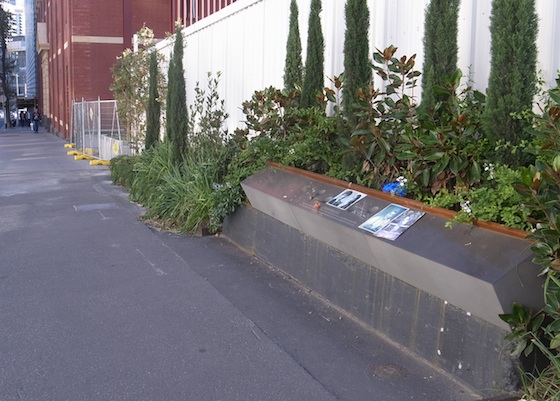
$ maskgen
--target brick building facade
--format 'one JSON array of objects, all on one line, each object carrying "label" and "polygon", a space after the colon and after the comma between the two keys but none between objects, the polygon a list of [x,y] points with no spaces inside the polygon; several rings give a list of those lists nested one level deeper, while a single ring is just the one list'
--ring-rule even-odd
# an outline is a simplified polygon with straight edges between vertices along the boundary
[{"label": "brick building facade", "polygon": [[71,138],[72,120],[72,104],[74,100],[112,99],[113,96],[109,88],[112,81],[111,68],[124,49],[132,47],[132,37],[144,24],[154,30],[156,38],[163,38],[173,25],[172,7],[170,2],[150,0],[36,0],[38,65],[39,69],[39,87],[38,106],[43,112],[44,120],[50,130],[65,138]]}]

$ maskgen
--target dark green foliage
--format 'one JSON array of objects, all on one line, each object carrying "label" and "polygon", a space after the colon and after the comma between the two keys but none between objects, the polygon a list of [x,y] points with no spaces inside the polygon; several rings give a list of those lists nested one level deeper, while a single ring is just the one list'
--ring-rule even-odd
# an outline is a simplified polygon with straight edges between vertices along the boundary
[{"label": "dark green foliage", "polygon": [[186,87],[184,70],[183,65],[183,37],[181,25],[176,28],[175,43],[169,64],[168,79],[167,108],[167,113],[166,126],[167,138],[172,144],[172,159],[174,163],[180,164],[186,149],[188,133],[188,117],[186,101]]},{"label": "dark green foliage", "polygon": [[308,32],[307,49],[304,80],[303,84],[301,100],[301,106],[305,108],[318,105],[316,98],[318,94],[322,92],[324,85],[324,40],[320,18],[320,14],[322,7],[321,0],[311,0],[311,5],[309,17]]},{"label": "dark green foliage", "polygon": [[459,186],[452,192],[446,189],[441,190],[436,196],[427,196],[420,199],[430,205],[453,210],[460,213],[453,219],[459,222],[472,223],[473,219],[479,221],[494,222],[523,230],[529,230],[532,225],[528,222],[529,210],[519,205],[523,202],[522,196],[515,190],[514,185],[520,178],[520,171],[503,166],[496,166],[492,164],[486,164],[482,172],[482,186],[470,188]]},{"label": "dark green foliage", "polygon": [[425,12],[425,28],[423,41],[424,47],[424,57],[422,81],[422,108],[428,110],[434,107],[438,101],[445,101],[445,95],[438,94],[434,92],[434,86],[439,85],[457,69],[457,57],[458,47],[457,43],[458,27],[458,16],[460,0],[431,0]]},{"label": "dark green foliage", "polygon": [[156,145],[159,140],[160,128],[160,120],[161,108],[158,91],[158,69],[157,54],[154,50],[150,55],[149,84],[149,94],[146,114],[147,116],[145,149],[148,149]]},{"label": "dark green foliage", "polygon": [[[237,131],[237,138],[243,138],[242,148],[250,147],[254,149],[256,145],[266,147],[267,151],[260,149],[257,156],[267,161],[274,161],[320,173],[327,173],[331,164],[337,162],[334,158],[337,128],[338,124],[336,117],[327,117],[323,111],[316,108],[303,109],[298,107],[299,94],[297,90],[283,91],[270,87],[262,91],[255,92],[250,100],[243,103],[243,111],[246,117],[247,129]],[[251,142],[247,139],[252,136]]]},{"label": "dark green foliage", "polygon": [[111,175],[112,182],[116,185],[123,186],[130,189],[134,180],[134,167],[136,163],[139,159],[139,156],[135,156],[121,155],[111,159],[110,167]]},{"label": "dark green foliage", "polygon": [[460,84],[462,72],[458,69],[438,87],[438,91],[448,99],[445,103],[438,103],[433,114],[428,113],[420,115],[418,119],[418,129],[409,135],[402,136],[401,143],[395,150],[398,158],[407,161],[409,170],[415,182],[423,192],[430,192],[434,194],[443,189],[451,191],[455,188],[462,188],[467,189],[478,185],[481,180],[481,169],[480,162],[486,154],[488,150],[485,139],[481,136],[481,114],[485,104],[485,97],[482,93],[472,90],[469,86],[462,90]]},{"label": "dark green foliage", "polygon": [[394,57],[397,47],[391,46],[382,51],[376,51],[373,56],[375,73],[385,82],[385,93],[378,91],[372,87],[364,88],[357,90],[358,102],[356,106],[356,113],[359,123],[352,132],[348,145],[349,149],[355,153],[357,159],[361,161],[362,175],[361,184],[374,187],[381,188],[384,183],[392,181],[401,175],[407,161],[397,159],[395,149],[401,139],[410,134],[413,129],[414,105],[413,101],[407,92],[415,86],[419,73],[414,70],[415,56],[409,58],[404,56],[399,59]]},{"label": "dark green foliage", "polygon": [[[536,69],[537,51],[536,42],[538,26],[534,0],[494,0],[492,5],[491,26],[491,67],[487,93],[487,106],[484,118],[485,130],[492,143],[505,144],[515,146],[528,137],[524,130],[528,124],[523,120],[513,117],[511,113],[521,113],[532,108],[533,99],[537,89],[537,80]],[[499,152],[498,156],[500,161],[511,166],[516,166],[520,164],[519,156],[509,152]],[[508,145],[501,148],[507,149]]]},{"label": "dark green foliage", "polygon": [[357,100],[356,89],[368,86],[372,81],[372,74],[371,63],[369,57],[369,43],[368,39],[369,25],[369,11],[366,0],[347,0],[345,9],[346,25],[344,48],[344,86],[343,107],[346,118],[353,121],[355,113],[354,106]]},{"label": "dark green foliage", "polygon": [[[233,147],[229,143],[229,138],[226,132],[221,132],[227,115],[224,109],[224,103],[219,99],[218,90],[219,75],[215,79],[208,73],[208,91],[201,89],[198,84],[195,89],[196,95],[190,109],[193,117],[188,132],[194,134],[188,138],[188,145],[181,157],[181,164],[176,164],[174,157],[175,146],[171,139],[147,149],[135,161],[132,184],[129,186],[132,199],[146,207],[149,211],[145,217],[153,223],[168,228],[176,229],[186,233],[192,233],[203,227],[210,227],[218,231],[221,221],[212,220],[215,216],[214,209],[219,206],[222,211],[224,202],[216,194],[221,187],[230,161],[232,157]],[[223,196],[230,196],[225,191]]]},{"label": "dark green foliage", "polygon": [[302,73],[303,69],[302,58],[302,50],[298,19],[298,9],[296,0],[291,0],[290,11],[289,32],[287,41],[284,74],[284,87],[287,89],[292,89],[302,84]]},{"label": "dark green foliage", "polygon": [[531,241],[531,250],[534,255],[533,262],[541,267],[540,275],[545,277],[544,287],[544,306],[541,310],[533,311],[521,305],[513,304],[511,313],[499,316],[513,328],[505,340],[511,340],[513,345],[511,352],[512,356],[539,354],[548,362],[546,367],[541,368],[538,372],[523,373],[524,399],[547,400],[560,400],[560,238],[560,205],[558,201],[560,194],[560,161],[558,135],[560,131],[560,87],[549,90],[550,101],[542,115],[533,121],[533,132],[537,137],[535,151],[537,155],[536,164],[520,169],[520,179],[515,187],[523,197],[523,205],[531,216],[535,228],[527,238]]}]

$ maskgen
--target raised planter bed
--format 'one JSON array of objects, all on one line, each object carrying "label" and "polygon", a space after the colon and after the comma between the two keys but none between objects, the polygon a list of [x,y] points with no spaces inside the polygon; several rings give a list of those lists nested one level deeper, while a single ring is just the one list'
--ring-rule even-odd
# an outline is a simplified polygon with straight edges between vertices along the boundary
[{"label": "raised planter bed", "polygon": [[[509,312],[512,301],[539,308],[542,301],[542,281],[537,277],[538,267],[533,264],[528,242],[524,240],[525,233],[493,224],[457,225],[450,229],[444,225],[454,214],[449,211],[430,207],[414,201],[297,169],[272,164],[241,183],[252,206],[238,211],[227,220],[224,226],[224,234],[240,246],[252,252],[265,261],[281,269],[347,312],[433,364],[444,369],[483,394],[490,396],[517,387],[516,362],[510,359],[503,338],[509,328],[497,315]],[[427,213],[394,241],[378,238],[358,226],[392,202]],[[326,203],[346,188],[366,194],[364,198],[346,210],[330,206]]]}]

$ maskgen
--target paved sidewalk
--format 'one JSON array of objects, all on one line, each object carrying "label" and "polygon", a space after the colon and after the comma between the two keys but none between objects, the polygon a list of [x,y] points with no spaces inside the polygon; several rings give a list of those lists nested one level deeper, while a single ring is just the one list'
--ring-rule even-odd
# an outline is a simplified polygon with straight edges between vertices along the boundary
[{"label": "paved sidewalk", "polygon": [[224,239],[216,236],[199,238],[155,231],[137,220],[143,210],[129,201],[126,191],[112,185],[108,168],[74,160],[63,147],[64,141],[51,134],[18,128],[0,131],[0,361],[0,401],[123,401],[243,401],[311,400],[384,401],[422,400],[467,401],[479,399],[478,395],[360,325],[278,271],[241,252]]}]

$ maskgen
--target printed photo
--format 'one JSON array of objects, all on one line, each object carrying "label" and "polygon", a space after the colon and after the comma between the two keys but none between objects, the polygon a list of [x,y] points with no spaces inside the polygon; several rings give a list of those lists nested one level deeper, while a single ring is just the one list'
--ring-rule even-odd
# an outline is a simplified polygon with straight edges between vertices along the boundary
[{"label": "printed photo", "polygon": [[408,208],[395,204],[390,204],[360,225],[359,228],[363,229],[375,234],[390,223],[396,218],[408,210]]},{"label": "printed photo", "polygon": [[382,238],[390,240],[394,240],[397,238],[423,216],[426,213],[419,211],[409,209],[397,217],[382,229],[375,233],[375,236]]},{"label": "printed photo", "polygon": [[344,210],[346,210],[363,198],[367,195],[360,192],[349,190],[345,190],[340,193],[328,201],[327,204],[334,207]]}]

